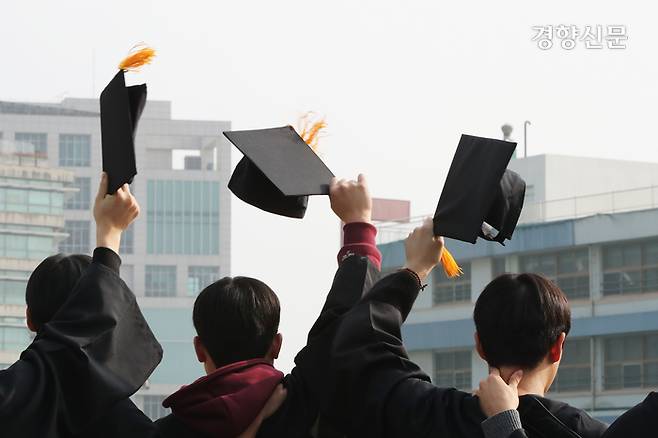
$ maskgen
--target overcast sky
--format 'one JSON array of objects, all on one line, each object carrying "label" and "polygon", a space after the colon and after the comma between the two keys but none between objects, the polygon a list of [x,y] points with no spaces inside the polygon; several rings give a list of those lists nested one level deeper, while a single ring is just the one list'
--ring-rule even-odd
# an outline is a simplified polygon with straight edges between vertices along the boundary
[{"label": "overcast sky", "polygon": [[[658,162],[658,142],[651,134],[657,121],[658,33],[655,22],[657,7],[650,2],[590,1],[475,1],[449,2],[409,0],[347,1],[177,1],[3,0],[0,12],[0,40],[2,67],[1,100],[57,101],[64,97],[95,97],[115,72],[116,64],[133,44],[143,40],[158,49],[158,59],[134,79],[148,81],[150,99],[172,100],[174,118],[230,120],[237,129],[271,127],[294,122],[300,114],[311,109],[327,117],[329,134],[320,145],[324,160],[337,175],[355,177],[360,170],[368,175],[375,196],[411,199],[413,215],[433,211],[460,133],[500,138],[500,126],[507,121],[515,127],[513,137],[523,143],[522,121],[531,120],[528,137],[529,155],[551,153]],[[233,199],[233,273],[258,277],[272,286],[281,298],[284,347],[279,367],[287,371],[321,305],[333,274],[339,234],[325,198],[312,198],[306,219],[298,221],[273,217]],[[532,26],[551,25],[627,25],[627,50],[587,50],[581,41],[571,52],[560,48],[558,39],[551,51],[538,49]]]}]

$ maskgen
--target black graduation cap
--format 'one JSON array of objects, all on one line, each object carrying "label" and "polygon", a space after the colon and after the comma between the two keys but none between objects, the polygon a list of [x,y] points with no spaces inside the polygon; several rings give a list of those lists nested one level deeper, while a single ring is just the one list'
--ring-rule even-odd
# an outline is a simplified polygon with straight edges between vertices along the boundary
[{"label": "black graduation cap", "polygon": [[153,48],[142,47],[123,60],[119,67],[119,71],[100,94],[102,151],[103,169],[108,175],[108,194],[114,193],[124,184],[132,182],[134,177],[137,173],[135,155],[134,143],[137,126],[146,102],[147,93],[146,84],[126,87],[124,74],[126,70],[134,70],[139,67],[150,62],[155,54]]},{"label": "black graduation cap", "polygon": [[517,173],[506,169],[516,147],[516,143],[512,142],[466,135],[462,135],[449,171],[434,217],[434,234],[475,244],[477,236],[504,244],[505,239],[511,239],[522,209],[525,195],[525,182]]},{"label": "black graduation cap", "polygon": [[227,139],[241,151],[244,155],[233,172],[228,187],[238,198],[251,205],[274,214],[295,218],[303,218],[305,214],[309,195],[329,195],[329,184],[334,175],[291,125],[277,128],[239,131],[227,131],[223,132]]}]

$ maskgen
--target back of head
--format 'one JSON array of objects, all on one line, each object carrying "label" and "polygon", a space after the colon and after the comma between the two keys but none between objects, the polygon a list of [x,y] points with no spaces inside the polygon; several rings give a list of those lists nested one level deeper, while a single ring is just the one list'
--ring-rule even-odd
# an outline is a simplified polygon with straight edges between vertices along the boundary
[{"label": "back of head", "polygon": [[84,255],[68,255],[59,254],[49,257],[42,261],[33,272],[28,281],[26,289],[26,303],[29,309],[31,322],[37,330],[44,324],[51,320],[55,314],[70,296],[86,268],[91,264],[91,257]]},{"label": "back of head", "polygon": [[566,296],[556,284],[540,275],[526,273],[522,274],[505,274],[498,277],[488,284],[476,302],[474,313],[475,325],[482,349],[489,365],[493,367],[514,366],[530,369],[538,365],[549,352],[551,347],[558,339],[562,333],[568,334],[571,324],[571,317],[569,305]]},{"label": "back of head", "polygon": [[234,362],[265,357],[277,333],[280,315],[280,305],[276,294],[264,283],[256,279],[245,277],[225,277],[204,289],[196,299],[193,312],[193,320],[195,328],[200,339],[217,368]]}]

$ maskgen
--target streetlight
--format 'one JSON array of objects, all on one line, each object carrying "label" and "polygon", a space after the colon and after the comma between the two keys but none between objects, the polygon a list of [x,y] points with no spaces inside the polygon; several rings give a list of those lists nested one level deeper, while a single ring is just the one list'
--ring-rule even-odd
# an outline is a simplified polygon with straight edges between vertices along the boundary
[{"label": "streetlight", "polygon": [[527,156],[527,126],[532,124],[531,123],[531,122],[527,120],[524,123],[524,158],[528,157]]}]

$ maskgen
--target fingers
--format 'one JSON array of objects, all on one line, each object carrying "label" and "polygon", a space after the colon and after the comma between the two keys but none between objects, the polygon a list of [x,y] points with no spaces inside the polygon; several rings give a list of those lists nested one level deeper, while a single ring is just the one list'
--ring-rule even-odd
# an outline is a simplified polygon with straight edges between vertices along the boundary
[{"label": "fingers", "polygon": [[108,177],[107,173],[103,172],[101,176],[101,177],[97,194],[96,199],[99,200],[103,199],[107,193],[108,189]]},{"label": "fingers", "polygon": [[523,377],[523,370],[518,370],[514,372],[510,378],[509,382],[509,386],[516,389],[521,381]]}]

